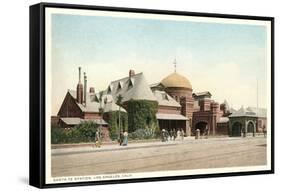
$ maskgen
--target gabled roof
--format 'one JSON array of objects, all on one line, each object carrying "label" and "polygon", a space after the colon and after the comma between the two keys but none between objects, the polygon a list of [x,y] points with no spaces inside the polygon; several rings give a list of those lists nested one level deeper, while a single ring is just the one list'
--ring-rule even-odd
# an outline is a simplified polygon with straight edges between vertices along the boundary
[{"label": "gabled roof", "polygon": [[162,106],[166,106],[181,107],[181,105],[175,100],[165,92],[163,91],[159,91],[157,90],[153,92],[155,97],[156,97],[158,104]]},{"label": "gabled roof", "polygon": [[263,118],[267,117],[267,109],[265,108],[258,108],[258,109],[255,107],[247,107],[247,111],[248,110],[256,113],[258,117],[265,117]]},{"label": "gabled roof", "polygon": [[110,94],[116,102],[117,100],[117,96],[120,95],[123,97],[122,102],[125,102],[131,100],[131,99],[136,100],[145,100],[156,101],[156,99],[153,94],[142,72],[129,77],[127,77],[114,81],[110,82],[110,87],[112,87]]},{"label": "gabled roof", "polygon": [[[96,94],[92,93],[87,92],[86,95],[86,106],[77,102],[75,103],[78,105],[82,112],[99,112],[99,108],[100,106],[99,102],[95,101],[95,95]],[[76,91],[72,90],[68,90],[68,91],[72,97],[76,100]]]},{"label": "gabled roof", "polygon": [[[104,112],[117,111],[119,111],[119,107],[115,102],[113,99],[112,95],[105,94],[107,95],[103,95],[102,98],[102,105],[101,103],[103,110],[104,108]],[[122,107],[120,107],[120,111],[125,112],[127,111]]]},{"label": "gabled roof", "polygon": [[[104,110],[104,112],[115,111],[119,110],[119,106],[116,104],[115,103],[111,95],[106,94],[102,96],[101,104],[99,101],[100,97],[100,92],[95,94],[93,93],[87,93],[87,98],[86,108],[84,104],[81,104],[77,102],[76,103],[80,108],[83,112],[99,112],[99,108],[102,107]],[[76,100],[76,91],[72,90],[69,90],[70,95]],[[126,112],[125,108],[124,110],[121,106],[120,111]]]},{"label": "gabled roof", "polygon": [[255,107],[247,107],[246,109],[242,106],[238,111],[234,111],[229,117],[240,117],[244,116],[257,117],[262,117],[266,118],[267,116],[267,109],[263,108],[258,108],[258,109]]},{"label": "gabled roof", "polygon": [[208,91],[203,91],[205,92],[197,92],[192,94],[194,98],[211,98],[212,94]]}]

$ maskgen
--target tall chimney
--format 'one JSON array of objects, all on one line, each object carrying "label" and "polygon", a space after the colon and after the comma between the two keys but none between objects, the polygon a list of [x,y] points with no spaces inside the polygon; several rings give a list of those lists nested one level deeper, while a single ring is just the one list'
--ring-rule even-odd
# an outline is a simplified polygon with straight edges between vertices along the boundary
[{"label": "tall chimney", "polygon": [[87,102],[86,97],[86,95],[87,91],[86,93],[87,87],[87,77],[85,71],[84,74],[84,98],[85,108],[86,106],[86,100]]},{"label": "tall chimney", "polygon": [[129,69],[129,77],[131,77],[135,75],[135,71],[131,69],[130,71]]},{"label": "tall chimney", "polygon": [[76,99],[78,103],[82,104],[83,102],[83,86],[81,82],[81,67],[77,68],[79,69],[79,79],[76,90]]},{"label": "tall chimney", "polygon": [[77,68],[79,69],[79,85],[81,82],[81,67]]}]

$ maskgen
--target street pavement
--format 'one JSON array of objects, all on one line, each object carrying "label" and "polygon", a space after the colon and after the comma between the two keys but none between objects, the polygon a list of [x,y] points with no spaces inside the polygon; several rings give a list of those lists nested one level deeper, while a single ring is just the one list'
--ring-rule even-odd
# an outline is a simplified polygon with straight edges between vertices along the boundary
[{"label": "street pavement", "polygon": [[249,138],[229,138],[231,137],[202,139],[196,140],[188,137],[183,141],[156,142],[138,143],[132,143],[127,146],[109,145],[99,148],[89,146],[83,147],[52,149],[52,177],[65,176],[79,176],[86,175],[109,174],[123,173],[144,172],[172,170],[203,169],[208,168],[231,167],[245,166],[262,165],[266,165],[266,138],[261,137]]}]

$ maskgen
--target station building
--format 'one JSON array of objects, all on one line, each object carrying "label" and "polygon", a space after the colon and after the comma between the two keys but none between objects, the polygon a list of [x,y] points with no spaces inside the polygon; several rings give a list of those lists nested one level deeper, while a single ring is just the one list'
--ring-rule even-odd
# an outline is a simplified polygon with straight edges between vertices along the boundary
[{"label": "station building", "polygon": [[[158,82],[153,84],[148,84],[143,73],[137,73],[133,70],[130,70],[128,76],[113,81],[102,91],[96,93],[94,87],[90,87],[87,92],[87,77],[84,72],[84,85],[81,81],[81,68],[79,67],[79,76],[76,90],[68,90],[64,100],[56,117],[52,117],[52,124],[56,123],[61,127],[67,128],[77,125],[83,121],[92,121],[103,127],[104,134],[108,136],[108,128],[110,128],[105,118],[101,118],[100,109],[102,109],[104,113],[121,109],[122,112],[127,112],[127,103],[131,100],[144,100],[157,102],[158,106],[156,116],[160,129],[173,130],[183,129],[188,137],[195,135],[196,130],[199,129],[201,135],[216,136],[224,135],[225,136],[241,136],[241,132],[246,128],[249,136],[255,134],[252,132],[260,132],[266,129],[266,109],[247,108],[247,110],[241,109],[237,111],[229,107],[227,100],[220,104],[211,98],[212,94],[208,91],[202,92],[194,92],[190,81],[184,76],[175,71]],[[121,94],[123,100],[117,106],[118,98]]]}]

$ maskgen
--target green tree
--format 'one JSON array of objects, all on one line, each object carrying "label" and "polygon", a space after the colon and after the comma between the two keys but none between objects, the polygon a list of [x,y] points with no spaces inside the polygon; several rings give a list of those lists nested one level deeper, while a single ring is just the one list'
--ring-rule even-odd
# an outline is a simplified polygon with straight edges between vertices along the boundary
[{"label": "green tree", "polygon": [[[107,121],[110,127],[109,130],[110,134],[110,138],[113,140],[117,140],[119,137],[119,127],[118,120],[119,114],[118,110],[116,111],[112,111],[105,113],[107,119],[108,119]],[[126,112],[122,111],[120,113],[120,119],[122,126],[123,129],[128,129],[128,116]]]}]

